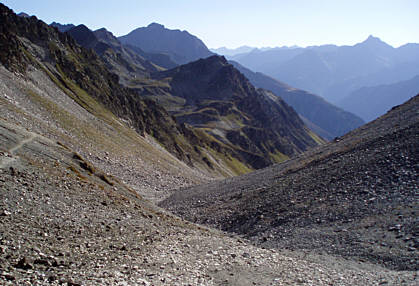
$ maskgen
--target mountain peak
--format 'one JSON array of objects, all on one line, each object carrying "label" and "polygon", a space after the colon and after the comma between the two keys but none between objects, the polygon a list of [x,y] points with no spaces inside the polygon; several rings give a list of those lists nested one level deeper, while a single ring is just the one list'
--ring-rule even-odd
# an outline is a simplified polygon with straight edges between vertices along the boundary
[{"label": "mountain peak", "polygon": [[205,58],[212,55],[212,54],[201,40],[185,31],[167,29],[162,25],[154,22],[146,27],[137,28],[126,35],[118,38],[124,44],[128,44],[139,48],[146,52],[153,53],[165,53],[169,55],[172,61],[178,64],[183,64],[197,60],[201,58]]},{"label": "mountain peak", "polygon": [[76,32],[78,33],[89,34],[87,35],[93,34],[91,30],[85,25],[84,24],[80,24],[80,25],[75,26],[68,30],[68,32],[71,31],[74,33]]},{"label": "mountain peak", "polygon": [[18,14],[17,15],[17,16],[27,18],[32,17],[26,13],[22,12]]},{"label": "mountain peak", "polygon": [[367,39],[367,41],[378,41],[376,40],[381,41],[380,38],[376,37],[372,35],[369,35]]},{"label": "mountain peak", "polygon": [[101,28],[96,30],[95,32],[106,33],[112,33],[110,32],[105,28],[103,27]]},{"label": "mountain peak", "polygon": [[387,51],[394,48],[392,46],[386,43],[379,38],[372,35],[370,35],[367,39],[360,43],[355,45],[354,47],[361,47],[361,48],[370,50],[375,53],[379,52]]},{"label": "mountain peak", "polygon": [[165,26],[161,24],[154,22],[152,23],[147,26],[148,28],[161,29],[165,29]]},{"label": "mountain peak", "polygon": [[380,38],[376,37],[372,36],[374,35],[369,35],[369,37],[364,41],[361,44],[367,45],[372,46],[370,45],[379,46],[389,46],[388,44],[383,41]]},{"label": "mountain peak", "polygon": [[71,24],[61,24],[57,22],[53,22],[49,25],[56,28],[61,32],[63,33],[75,27],[75,25]]},{"label": "mountain peak", "polygon": [[225,64],[227,64],[228,63],[225,57],[220,55],[215,55],[211,56],[205,59],[203,59],[204,61],[213,62],[219,62]]}]

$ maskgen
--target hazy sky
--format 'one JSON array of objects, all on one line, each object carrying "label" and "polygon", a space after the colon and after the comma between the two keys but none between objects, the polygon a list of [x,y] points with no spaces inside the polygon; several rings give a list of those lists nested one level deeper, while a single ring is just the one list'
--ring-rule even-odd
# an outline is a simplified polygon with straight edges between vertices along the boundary
[{"label": "hazy sky", "polygon": [[47,23],[54,21],[62,23],[84,24],[93,30],[104,27],[118,36],[123,35],[138,27],[146,26],[152,22],[163,24],[168,28],[186,30],[202,39],[208,47],[214,48],[226,46],[231,48],[246,45],[259,47],[293,45],[305,46],[332,43],[340,45],[347,44],[351,45],[364,40],[371,34],[396,47],[409,42],[419,43],[419,0],[147,0],[8,0],[0,1],[16,12],[24,12],[36,16]]}]

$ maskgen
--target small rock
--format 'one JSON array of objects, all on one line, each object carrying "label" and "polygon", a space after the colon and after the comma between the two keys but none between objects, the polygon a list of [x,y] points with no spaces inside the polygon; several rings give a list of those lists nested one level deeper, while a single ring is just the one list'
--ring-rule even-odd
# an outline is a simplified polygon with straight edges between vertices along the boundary
[{"label": "small rock", "polygon": [[3,277],[8,281],[14,281],[15,279],[16,278],[12,275],[7,273],[2,275],[4,276]]},{"label": "small rock", "polygon": [[25,258],[27,257],[25,257],[20,260],[19,261],[15,266],[16,268],[25,269],[23,270],[33,269],[33,265]]},{"label": "small rock", "polygon": [[7,210],[3,210],[0,215],[1,216],[8,216],[12,214],[11,212]]}]

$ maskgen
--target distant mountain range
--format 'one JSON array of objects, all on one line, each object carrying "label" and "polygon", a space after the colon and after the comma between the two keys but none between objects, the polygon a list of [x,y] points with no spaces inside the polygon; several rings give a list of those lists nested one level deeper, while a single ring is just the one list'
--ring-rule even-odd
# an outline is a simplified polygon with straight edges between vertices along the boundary
[{"label": "distant mountain range", "polygon": [[339,105],[348,111],[355,112],[361,116],[366,122],[371,121],[384,114],[393,107],[400,104],[401,101],[404,102],[419,93],[419,75],[407,81],[403,81],[393,84],[382,85],[370,87],[364,87],[356,90],[339,102]]},{"label": "distant mountain range", "polygon": [[222,47],[214,49],[211,49],[209,50],[217,54],[227,56],[234,56],[240,54],[251,52],[253,49],[257,49],[254,47],[246,46],[242,46],[234,49],[230,49],[225,47]]},{"label": "distant mountain range", "polygon": [[[246,45],[235,49],[220,48],[212,51],[219,53],[230,54],[229,58],[238,60],[230,62],[239,70],[257,87],[266,89],[281,97],[298,112],[303,120],[314,132],[329,140],[345,133],[363,124],[363,120],[372,120],[396,104],[400,104],[406,96],[395,97],[386,105],[382,99],[380,112],[371,110],[370,115],[365,114],[368,110],[358,100],[350,101],[350,94],[366,86],[382,85],[382,83],[392,82],[397,83],[399,79],[410,78],[419,73],[419,65],[415,65],[415,61],[419,62],[419,57],[416,53],[419,45],[410,44],[394,49],[377,38],[370,36],[367,40],[354,46],[343,46],[327,45],[304,48],[296,47],[284,47],[255,49]],[[185,31],[167,29],[162,25],[153,23],[146,27],[136,29],[127,35],[117,38],[105,29],[90,31],[85,27],[52,23],[60,30],[69,32],[83,47],[92,48],[105,59],[112,71],[118,74],[122,83],[142,90],[146,87],[137,84],[138,78],[158,71],[160,67],[170,69],[184,63],[207,57],[212,54],[201,40]],[[392,97],[383,93],[383,98]],[[314,94],[322,95],[326,101]],[[263,72],[255,72],[251,70],[262,70]],[[113,53],[107,48],[113,47]],[[334,102],[336,106],[328,102]],[[346,112],[342,108],[351,112]]]},{"label": "distant mountain range", "polygon": [[[315,46],[304,48],[291,48],[287,49],[277,48],[264,51],[256,50],[243,54],[227,57],[254,71],[262,72],[272,77],[280,80],[292,86],[320,95],[330,102],[340,105],[341,100],[359,88],[387,84],[391,84],[410,79],[419,74],[419,44],[407,44],[395,49],[378,38],[371,36],[363,42],[352,46],[337,46],[333,45]],[[356,108],[351,111],[359,115]]]},{"label": "distant mountain range", "polygon": [[172,60],[178,64],[183,64],[213,55],[201,40],[185,31],[167,29],[163,25],[156,23],[152,23],[146,27],[142,27],[134,30],[127,35],[119,37],[119,40],[124,44],[135,46],[149,53],[161,53],[168,54]]},{"label": "distant mountain range", "polygon": [[279,81],[260,72],[256,73],[246,68],[234,61],[230,61],[233,65],[249,79],[251,83],[257,87],[263,88],[271,91],[276,95],[280,97],[297,111],[311,129],[324,138],[329,140],[342,135],[362,125],[364,120],[355,115],[329,103],[321,97],[305,91],[290,87],[286,84]]}]

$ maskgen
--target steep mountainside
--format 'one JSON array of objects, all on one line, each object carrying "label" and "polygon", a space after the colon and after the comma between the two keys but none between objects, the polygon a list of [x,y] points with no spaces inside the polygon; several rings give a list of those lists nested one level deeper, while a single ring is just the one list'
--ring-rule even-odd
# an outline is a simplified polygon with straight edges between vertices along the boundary
[{"label": "steep mountainside", "polygon": [[240,161],[248,162],[252,168],[262,168],[274,162],[281,161],[318,144],[321,140],[305,126],[294,110],[279,98],[267,91],[254,88],[248,80],[223,57],[213,56],[168,71],[164,71],[153,75],[154,79],[168,82],[167,95],[149,95],[165,106],[176,118],[179,122],[189,124],[200,129],[244,158]]},{"label": "steep mountainside", "polygon": [[262,73],[255,73],[236,62],[230,61],[238,70],[244,74],[255,87],[263,88],[271,91],[276,95],[281,97],[284,101],[295,109],[301,116],[309,121],[317,127],[312,128],[316,133],[329,140],[342,135],[362,125],[363,123],[362,119],[351,113],[345,111],[329,103],[320,97],[305,91],[293,88]]},{"label": "steep mountainside", "polygon": [[419,255],[418,206],[417,193],[419,186],[418,174],[419,142],[419,94],[406,103],[393,109],[382,117],[345,135],[337,141],[318,148],[286,162],[243,176],[179,191],[166,200],[161,205],[186,219],[243,235],[264,246],[282,249],[305,250],[342,256],[352,260],[370,261],[392,269],[417,271],[419,267]]},{"label": "steep mountainside", "polygon": [[139,48],[134,46],[128,45],[123,45],[112,33],[107,31],[104,27],[93,32],[96,37],[100,41],[109,45],[118,55],[121,54],[125,59],[127,61],[132,64],[138,62],[143,65],[150,71],[155,71],[155,68],[150,67],[149,61],[161,67],[166,68],[172,68],[178,65],[172,61],[169,56],[165,54],[153,53],[149,53],[145,52]]},{"label": "steep mountainside", "polygon": [[[29,71],[35,70],[48,77],[53,84],[83,108],[101,120],[106,122],[133,129],[143,136],[151,136],[176,157],[199,170],[212,173],[212,176],[224,176],[233,174],[237,171],[228,166],[233,159],[224,153],[219,154],[212,146],[213,140],[204,134],[198,133],[184,125],[180,125],[160,106],[151,100],[141,98],[135,91],[124,88],[120,85],[118,76],[109,72],[104,62],[93,51],[81,48],[69,34],[63,34],[34,17],[28,18],[18,17],[9,10],[3,6],[2,19],[0,26],[0,62],[9,70],[27,76]],[[23,92],[30,95],[35,99],[43,99],[32,87]],[[46,108],[51,108],[57,106],[48,104]],[[212,152],[209,158],[206,152]],[[219,161],[217,155],[223,156]]]},{"label": "steep mountainside", "polygon": [[[180,123],[186,123],[199,128],[202,132],[203,138],[199,139],[200,135],[192,135],[192,142],[198,142],[216,149],[216,154],[210,154],[216,162],[219,158],[225,162],[237,173],[243,173],[256,168],[264,167],[274,162],[281,161],[309,147],[317,144],[312,138],[299,135],[308,132],[300,121],[296,125],[289,119],[284,120],[281,127],[276,126],[273,132],[262,131],[264,137],[260,136],[262,128],[261,123],[256,121],[254,116],[250,118],[248,113],[241,118],[236,118],[238,114],[230,114],[230,111],[223,111],[223,120],[219,120],[216,115],[207,117],[203,126],[202,122],[197,125],[193,118],[200,117],[214,108],[205,109],[205,102],[191,114],[194,103],[186,102],[187,107],[179,107],[175,98],[179,98],[176,88],[178,81],[169,82],[160,80],[167,77],[166,73],[152,75],[154,80],[148,79],[146,75],[134,71],[126,76],[125,80],[119,80],[124,84],[136,90],[140,94],[156,99],[169,110],[182,109],[182,114],[172,112]],[[104,45],[109,53],[115,53],[119,55],[130,49],[121,45],[117,39],[103,29],[91,33],[87,27],[80,25],[66,32],[71,35],[82,45],[88,48],[93,47],[105,60],[111,68],[121,75],[121,62],[111,62],[116,56],[108,56],[102,52]],[[198,81],[206,81],[208,76],[205,72],[198,71],[193,79],[189,77],[188,82],[181,83],[193,88]],[[224,100],[225,91],[209,86],[204,90],[195,91],[203,94],[209,91],[220,100]],[[221,81],[222,73],[221,69],[213,69],[210,77],[218,77]],[[279,128],[292,130],[291,134],[283,134],[277,133]],[[208,159],[203,159],[211,169],[215,162]],[[218,119],[222,125],[228,124],[218,128],[212,126]],[[201,154],[200,149],[197,145],[194,149],[196,153]],[[289,108],[281,102],[279,109]],[[316,135],[310,132],[310,136],[317,139]],[[243,126],[236,126],[236,122],[241,122]],[[270,110],[265,107],[261,114]],[[293,139],[283,139],[287,136]],[[246,124],[245,121],[252,121]],[[204,113],[199,113],[204,109]],[[273,112],[272,116],[277,116]],[[290,122],[290,127],[286,126]],[[188,68],[180,68],[183,70]]]},{"label": "steep mountainside", "polygon": [[201,40],[185,31],[167,29],[162,25],[155,23],[153,23],[148,26],[136,29],[126,35],[118,38],[122,43],[132,45],[140,48],[146,52],[155,53],[165,53],[169,55],[173,61],[179,64],[183,64],[203,58],[211,56],[212,54]]},{"label": "steep mountainside", "polygon": [[338,103],[342,107],[347,110],[356,113],[366,121],[370,121],[382,115],[394,106],[404,102],[415,95],[419,93],[419,75],[412,79],[392,84],[369,87],[364,87],[353,92]]},{"label": "steep mountainside", "polygon": [[394,83],[410,79],[419,74],[419,44],[408,44],[395,49],[378,38],[371,36],[363,42],[352,46],[336,46],[330,45],[288,49],[278,48],[265,51],[255,50],[249,53],[235,56],[228,58],[238,62],[251,70],[264,73],[295,87],[320,95],[330,102],[336,104],[342,99],[359,88]]},{"label": "steep mountainside", "polygon": [[137,77],[146,77],[151,72],[162,70],[160,67],[144,58],[136,52],[127,47],[125,47],[109,32],[105,29],[100,29],[94,32],[90,30],[84,25],[80,25],[70,29],[66,32],[74,38],[78,44],[88,49],[93,49],[105,62],[109,70],[119,76],[120,83],[126,85],[133,79]]}]

